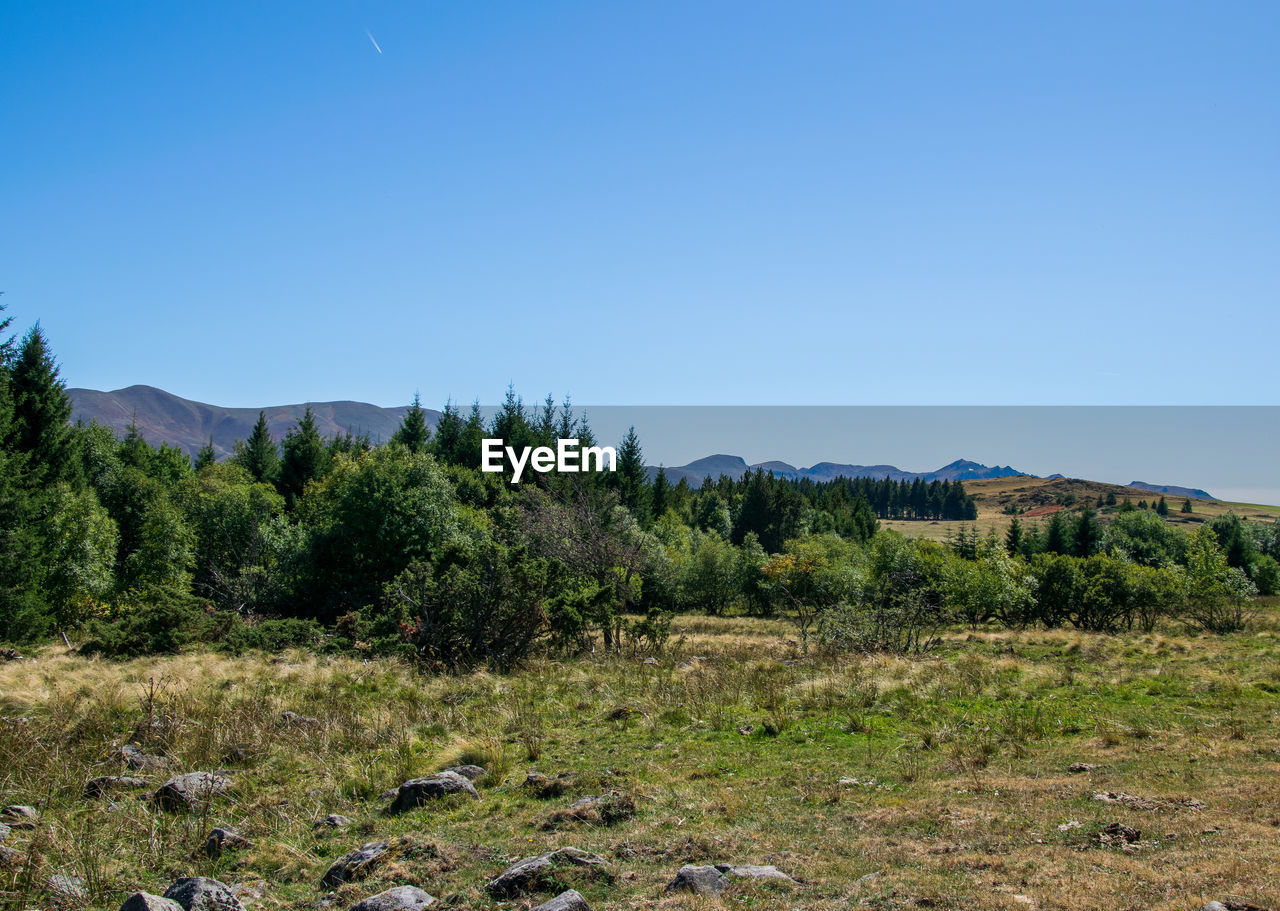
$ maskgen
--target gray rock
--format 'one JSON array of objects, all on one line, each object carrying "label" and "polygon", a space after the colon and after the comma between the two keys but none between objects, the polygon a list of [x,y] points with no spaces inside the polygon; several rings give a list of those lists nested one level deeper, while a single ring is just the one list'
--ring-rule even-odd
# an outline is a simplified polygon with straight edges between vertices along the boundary
[{"label": "gray rock", "polygon": [[313,828],[319,830],[323,830],[327,829],[336,830],[344,829],[352,824],[353,820],[345,816],[337,814],[330,814],[322,819],[317,821],[313,824]]},{"label": "gray rock", "polygon": [[174,900],[145,892],[137,892],[129,896],[121,906],[120,911],[182,911],[182,907]]},{"label": "gray rock", "polygon": [[60,908],[80,906],[88,902],[89,894],[84,880],[79,877],[62,874],[56,874],[49,877],[46,883],[46,891],[53,905]]},{"label": "gray rock", "polygon": [[1095,770],[1099,767],[1095,764],[1091,764],[1082,762],[1076,762],[1068,766],[1068,772],[1074,774],[1078,774],[1090,772]]},{"label": "gray rock", "polygon": [[84,790],[84,797],[91,800],[102,797],[113,791],[132,790],[138,790],[148,788],[148,783],[143,779],[125,776],[100,776],[89,780],[86,784]]},{"label": "gray rock", "polygon": [[0,843],[4,842],[11,836],[11,830],[10,826],[0,823]]},{"label": "gray rock", "polygon": [[666,887],[666,892],[679,892],[683,891],[706,895],[717,895],[729,885],[729,881],[715,865],[687,865],[680,868],[675,877]]},{"label": "gray rock", "polygon": [[580,893],[575,890],[570,889],[558,895],[552,899],[536,907],[532,911],[593,911]]},{"label": "gray rock", "polygon": [[204,877],[187,877],[175,881],[165,892],[163,897],[175,901],[186,911],[243,911],[243,907],[229,888],[220,881]]},{"label": "gray rock", "polygon": [[482,767],[471,764],[467,764],[448,768],[443,771],[457,774],[473,782],[487,775],[487,771]]},{"label": "gray rock", "polygon": [[1220,902],[1215,900],[1208,903],[1203,907],[1202,911],[1228,911],[1227,906]]},{"label": "gray rock", "polygon": [[739,865],[717,864],[716,868],[731,880],[747,879],[754,880],[767,880],[794,883],[794,879],[771,865]]},{"label": "gray rock", "polygon": [[215,798],[223,796],[230,785],[230,780],[224,776],[206,772],[192,772],[171,778],[154,793],[153,798],[163,809],[174,811],[189,810],[208,803]]},{"label": "gray rock", "polygon": [[286,711],[282,713],[282,725],[287,728],[301,729],[310,728],[317,728],[321,726],[320,720],[316,718],[302,715],[291,711]]},{"label": "gray rock", "polygon": [[378,865],[389,847],[389,842],[368,842],[358,849],[340,857],[332,864],[322,878],[321,886],[332,888],[344,883],[363,878]]},{"label": "gray rock", "polygon": [[216,827],[211,831],[202,848],[203,853],[210,858],[219,858],[225,849],[249,847],[251,842],[238,834],[234,829],[225,827]]},{"label": "gray rock", "polygon": [[33,807],[26,805],[12,805],[0,810],[0,821],[6,824],[12,829],[34,829],[38,813]]},{"label": "gray rock", "polygon": [[0,866],[13,867],[20,866],[23,861],[23,856],[19,851],[0,845]]},{"label": "gray rock", "polygon": [[613,879],[613,871],[607,860],[601,856],[570,847],[564,847],[541,855],[525,858],[512,865],[486,884],[485,889],[492,896],[499,899],[509,899],[529,892],[549,891],[562,887],[562,873],[571,872],[604,879]]},{"label": "gray rock", "polygon": [[428,907],[435,903],[436,899],[421,889],[410,886],[400,886],[385,891],[365,899],[351,907],[350,911],[419,911]]},{"label": "gray rock", "polygon": [[[121,754],[124,762],[129,769],[136,771],[152,770],[165,768],[170,764],[167,757],[147,753],[135,745],[128,744],[121,748]],[[136,893],[142,895],[148,893]]]},{"label": "gray rock", "polygon": [[445,771],[431,777],[416,779],[405,782],[399,787],[394,801],[388,811],[394,813],[401,813],[441,798],[457,794],[464,794],[473,799],[479,799],[478,792],[468,779],[452,771]]}]

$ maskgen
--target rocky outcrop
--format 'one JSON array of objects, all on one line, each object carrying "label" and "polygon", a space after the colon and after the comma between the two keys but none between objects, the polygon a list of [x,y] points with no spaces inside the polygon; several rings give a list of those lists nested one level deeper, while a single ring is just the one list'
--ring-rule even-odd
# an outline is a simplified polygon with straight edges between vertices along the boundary
[{"label": "rocky outcrop", "polygon": [[153,795],[154,801],[165,810],[174,811],[187,811],[210,803],[213,799],[223,796],[230,786],[230,780],[224,776],[214,773],[204,772],[192,772],[169,779]]},{"label": "rocky outcrop", "polygon": [[513,898],[527,893],[562,890],[571,887],[569,880],[585,878],[608,880],[613,878],[612,867],[605,858],[571,847],[563,847],[553,851],[518,861],[486,884],[485,889],[493,897],[501,900]]},{"label": "rocky outcrop", "polygon": [[464,795],[472,799],[478,799],[479,795],[471,781],[456,772],[446,771],[433,776],[406,781],[397,790],[396,796],[387,811],[393,813],[402,813],[412,809],[452,795]]},{"label": "rocky outcrop", "polygon": [[331,865],[321,880],[321,886],[333,888],[341,884],[363,878],[381,862],[389,847],[388,841],[366,843],[358,849],[340,857]]},{"label": "rocky outcrop", "polygon": [[348,911],[420,911],[434,904],[436,899],[421,889],[410,886],[400,886],[385,891],[365,899],[352,906]]},{"label": "rocky outcrop", "polygon": [[229,887],[217,880],[204,877],[187,877],[175,881],[165,892],[163,897],[172,900],[182,907],[183,911],[244,911],[243,907]]}]

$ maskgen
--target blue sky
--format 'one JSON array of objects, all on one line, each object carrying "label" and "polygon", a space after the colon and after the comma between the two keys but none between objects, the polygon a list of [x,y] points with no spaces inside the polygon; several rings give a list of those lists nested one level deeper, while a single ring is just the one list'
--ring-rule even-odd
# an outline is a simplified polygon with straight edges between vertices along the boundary
[{"label": "blue sky", "polygon": [[1277,404],[1274,343],[1280,324],[1280,4],[751,2],[50,3],[0,6],[0,290],[20,326],[40,317],[71,384],[106,389],[142,382],[229,407],[347,398],[383,403],[498,400],[510,381],[529,399],[570,393],[577,402],[624,404]]}]

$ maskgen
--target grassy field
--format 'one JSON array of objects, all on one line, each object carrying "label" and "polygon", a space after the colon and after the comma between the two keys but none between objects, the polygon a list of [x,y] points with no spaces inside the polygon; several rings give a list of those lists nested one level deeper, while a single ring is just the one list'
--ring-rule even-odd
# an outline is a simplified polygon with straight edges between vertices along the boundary
[{"label": "grassy field", "polygon": [[[881,527],[896,529],[906,535],[940,541],[950,540],[963,529],[976,530],[981,536],[993,532],[1003,536],[1012,519],[1005,511],[1008,506],[1033,512],[1021,519],[1026,528],[1048,521],[1049,516],[1034,513],[1053,507],[1063,495],[1073,494],[1077,500],[1076,511],[1085,503],[1096,504],[1098,497],[1114,493],[1121,503],[1127,498],[1136,506],[1141,499],[1153,505],[1160,495],[1121,486],[1076,479],[1055,479],[1013,477],[965,482],[965,491],[973,497],[978,508],[978,519],[965,522],[881,520]],[[1280,518],[1280,507],[1213,500],[1192,499],[1193,512],[1189,515],[1179,513],[1184,498],[1167,497],[1172,513],[1165,519],[1169,524],[1191,529],[1203,522],[1233,511],[1243,519],[1272,522]],[[1100,510],[1100,521],[1107,522],[1116,513],[1114,507]]]},{"label": "grassy field", "polygon": [[[160,893],[177,876],[200,874],[237,885],[249,909],[345,907],[392,885],[417,884],[453,908],[497,908],[481,887],[511,861],[566,844],[601,853],[612,862],[617,878],[578,886],[595,908],[655,907],[1045,909],[1197,909],[1213,898],[1280,904],[1280,603],[1271,602],[1247,634],[1207,638],[1176,629],[1114,637],[1065,631],[954,631],[930,658],[824,658],[797,654],[793,624],[778,620],[678,618],[671,647],[656,663],[621,657],[538,663],[513,676],[423,677],[401,664],[295,655],[231,658],[202,654],[115,663],[78,658],[53,648],[0,667],[0,800],[41,809],[35,829],[12,832],[5,845],[20,852],[0,874],[0,906],[17,909],[53,905],[45,884],[59,872],[84,879],[90,906],[114,909],[134,889]],[[128,742],[172,759],[172,773],[227,768],[233,783],[229,795],[194,813],[161,812],[138,792],[87,801],[83,785],[95,775],[140,774],[157,787],[168,773],[123,771],[119,750]],[[454,798],[398,816],[386,815],[384,792],[407,779],[469,760],[489,769],[477,801]],[[717,899],[669,895],[663,889],[683,863],[773,864],[802,882],[794,886],[738,886]],[[373,840],[391,840],[390,860],[324,903],[320,879],[335,858]],[[610,790],[633,797],[636,814],[609,826],[553,818],[577,797]],[[210,859],[198,850],[214,825],[232,825],[252,843]],[[560,795],[540,798],[522,785],[529,771],[573,774]],[[346,830],[316,831],[312,823],[332,812],[352,817]],[[282,723],[286,709],[316,719],[315,725]],[[1107,835],[1114,822],[1141,834]],[[545,895],[506,904],[529,908]],[[1073,774],[1073,762],[1097,767]]]}]

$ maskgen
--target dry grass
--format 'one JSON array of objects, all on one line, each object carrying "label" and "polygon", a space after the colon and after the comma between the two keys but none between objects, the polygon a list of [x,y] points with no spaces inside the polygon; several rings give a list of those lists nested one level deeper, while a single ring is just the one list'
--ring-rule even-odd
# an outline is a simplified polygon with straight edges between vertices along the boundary
[{"label": "dry grass", "polygon": [[[33,661],[0,665],[0,714],[30,719],[0,723],[0,800],[41,807],[40,825],[8,839],[27,859],[0,876],[0,905],[14,909],[53,904],[43,884],[58,871],[85,878],[93,907],[113,908],[135,888],[159,893],[177,875],[203,874],[258,888],[257,908],[311,908],[324,893],[317,883],[333,859],[365,841],[396,838],[394,859],[334,897],[337,909],[394,884],[416,884],[457,907],[496,907],[480,888],[510,860],[567,843],[606,854],[621,874],[615,884],[582,887],[595,907],[913,908],[1188,909],[1224,897],[1280,906],[1277,855],[1280,848],[1280,668],[1275,603],[1248,634],[1215,639],[1166,628],[1154,634],[1108,637],[1069,631],[957,631],[929,658],[799,656],[792,626],[775,620],[678,618],[672,650],[656,662],[601,657],[537,664],[513,676],[422,677],[402,665],[292,654],[277,660],[196,655],[118,663],[84,660],[48,648]],[[173,759],[176,770],[230,768],[234,785],[230,796],[195,814],[165,814],[132,795],[88,803],[81,794],[88,777],[120,773],[119,747],[134,740]],[[773,863],[804,882],[793,889],[746,887],[715,901],[667,896],[662,890],[682,863]],[[393,817],[381,814],[380,794],[404,780],[462,761],[487,766],[479,801],[450,802]],[[608,790],[635,800],[637,815],[605,825],[544,823],[578,797]],[[210,828],[231,824],[254,843],[211,860],[196,852]],[[520,785],[532,768],[551,775],[572,771],[561,796],[543,799]],[[1110,844],[1098,833],[1116,821],[1142,832],[1135,844]],[[346,832],[317,832],[311,823],[332,811],[356,820]],[[315,727],[284,727],[279,716],[287,709],[318,719]],[[1094,800],[1100,791],[1143,798],[1138,804]],[[1074,761],[1098,766],[1072,775]]]}]

